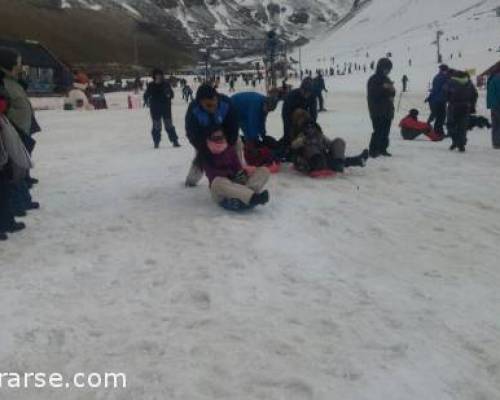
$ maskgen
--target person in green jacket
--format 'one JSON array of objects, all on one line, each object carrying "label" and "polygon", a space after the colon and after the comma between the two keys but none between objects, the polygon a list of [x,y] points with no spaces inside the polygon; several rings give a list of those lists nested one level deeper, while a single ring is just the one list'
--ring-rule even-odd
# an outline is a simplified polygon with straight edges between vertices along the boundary
[{"label": "person in green jacket", "polygon": [[492,140],[493,148],[500,149],[500,63],[497,69],[492,72],[488,80],[487,91],[487,107],[491,110],[492,130]]}]

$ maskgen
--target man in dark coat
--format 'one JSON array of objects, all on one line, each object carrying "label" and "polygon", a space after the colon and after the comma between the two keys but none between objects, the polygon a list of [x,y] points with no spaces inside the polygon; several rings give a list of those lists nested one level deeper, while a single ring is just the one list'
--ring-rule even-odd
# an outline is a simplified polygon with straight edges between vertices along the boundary
[{"label": "man in dark coat", "polygon": [[428,101],[431,113],[427,122],[430,124],[434,121],[434,131],[444,136],[444,127],[446,119],[446,100],[444,92],[444,88],[449,80],[449,73],[450,71],[448,66],[443,64],[439,67],[439,72],[433,79],[431,91],[426,101]]},{"label": "man in dark coat", "polygon": [[203,173],[201,166],[203,164],[202,159],[208,152],[206,142],[209,134],[218,129],[222,130],[229,146],[238,146],[238,154],[242,154],[241,141],[239,141],[239,130],[238,117],[234,107],[229,97],[218,93],[216,89],[208,84],[203,84],[198,89],[195,100],[189,106],[186,114],[185,121],[186,133],[189,141],[196,151],[196,156],[186,180],[186,186],[195,186],[202,177]]},{"label": "man in dark coat", "polygon": [[478,97],[478,92],[471,80],[469,75],[465,72],[459,71],[452,71],[450,79],[444,89],[444,96],[448,104],[447,115],[447,123],[448,131],[452,139],[451,151],[457,149],[461,152],[465,152],[465,148],[467,141],[467,133],[470,115],[475,113],[476,105]]},{"label": "man in dark coat", "polygon": [[313,83],[314,87],[314,91],[319,103],[319,111],[321,112],[326,111],[324,107],[324,103],[323,92],[329,92],[326,88],[325,81],[320,71],[314,79]]},{"label": "man in dark coat", "polygon": [[316,98],[314,94],[314,87],[312,78],[306,77],[302,82],[300,88],[290,91],[284,100],[282,111],[282,116],[284,128],[284,135],[281,140],[284,148],[288,148],[291,143],[291,133],[293,125],[293,113],[298,109],[302,109],[308,112],[314,122],[317,120],[317,111]]},{"label": "man in dark coat", "polygon": [[370,116],[374,130],[372,136],[369,149],[371,157],[386,156],[392,156],[388,151],[389,143],[389,137],[392,121],[394,117],[394,100],[396,92],[393,83],[388,77],[392,69],[392,62],[387,58],[381,58],[378,63],[375,74],[369,79],[367,87],[368,96],[368,105]]},{"label": "man in dark coat", "polygon": [[155,148],[158,148],[161,141],[162,121],[164,125],[170,140],[174,147],[180,147],[176,130],[172,121],[172,109],[171,102],[174,97],[174,93],[169,82],[164,79],[164,74],[160,69],[155,69],[152,74],[153,82],[149,83],[146,91],[144,94],[144,103],[149,106],[153,125],[152,132],[152,136]]}]

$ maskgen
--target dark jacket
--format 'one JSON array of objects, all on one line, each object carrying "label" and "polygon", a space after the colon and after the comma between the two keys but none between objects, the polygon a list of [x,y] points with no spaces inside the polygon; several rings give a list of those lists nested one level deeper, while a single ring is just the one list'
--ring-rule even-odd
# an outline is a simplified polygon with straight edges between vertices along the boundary
[{"label": "dark jacket", "polygon": [[169,82],[163,81],[162,83],[158,84],[154,82],[149,83],[146,90],[144,94],[144,101],[150,108],[152,116],[156,119],[165,116],[171,119],[171,102],[174,97],[174,93]]},{"label": "dark jacket", "polygon": [[282,116],[284,127],[284,137],[286,142],[290,138],[292,126],[292,116],[294,112],[298,109],[302,109],[308,112],[312,119],[312,120],[317,121],[317,111],[316,100],[315,96],[310,96],[309,98],[305,98],[302,93],[301,89],[294,89],[288,93],[284,101],[282,112]]},{"label": "dark jacket", "polygon": [[468,117],[471,113],[475,113],[476,104],[478,99],[478,93],[476,88],[468,77],[454,77],[449,80],[444,89],[445,101],[448,101],[448,116],[449,120],[455,120],[462,117]]},{"label": "dark jacket", "polygon": [[394,117],[394,99],[396,94],[393,83],[383,72],[385,66],[380,62],[378,63],[376,73],[369,79],[367,87],[368,106],[371,118],[384,118],[392,120]]},{"label": "dark jacket", "polygon": [[203,169],[210,183],[217,177],[227,178],[231,179],[240,171],[242,170],[242,166],[239,160],[235,146],[229,146],[223,153],[216,155],[210,153],[210,154],[206,156],[203,162]]},{"label": "dark jacket", "polygon": [[185,119],[185,126],[188,139],[194,148],[199,152],[206,152],[206,142],[208,135],[218,129],[221,129],[224,133],[227,141],[230,146],[235,145],[238,139],[238,133],[239,129],[237,115],[232,104],[230,99],[226,96],[219,94],[218,108],[215,114],[210,114],[202,108],[200,104],[195,100],[189,105]]},{"label": "dark jacket", "polygon": [[448,74],[443,72],[439,72],[434,78],[432,84],[432,88],[429,96],[427,100],[428,100],[431,105],[440,104],[446,102],[444,91],[446,85],[449,80]]},{"label": "dark jacket", "polygon": [[317,96],[322,95],[320,94],[324,91],[327,91],[325,83],[323,76],[318,76],[314,78],[313,83],[314,91]]}]

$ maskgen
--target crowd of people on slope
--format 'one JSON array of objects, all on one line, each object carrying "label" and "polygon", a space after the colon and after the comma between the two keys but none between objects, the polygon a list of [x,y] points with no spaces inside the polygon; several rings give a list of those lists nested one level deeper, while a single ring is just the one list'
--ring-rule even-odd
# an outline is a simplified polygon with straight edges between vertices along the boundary
[{"label": "crowd of people on slope", "polygon": [[30,176],[30,170],[33,166],[31,159],[31,155],[35,147],[36,142],[32,136],[40,130],[29,99],[26,93],[26,86],[18,78],[21,68],[21,56],[15,51],[5,48],[0,48],[0,241],[8,240],[8,235],[25,229],[25,223],[16,221],[17,217],[24,217],[28,211],[38,209],[40,205],[32,200],[30,189],[39,182]]}]

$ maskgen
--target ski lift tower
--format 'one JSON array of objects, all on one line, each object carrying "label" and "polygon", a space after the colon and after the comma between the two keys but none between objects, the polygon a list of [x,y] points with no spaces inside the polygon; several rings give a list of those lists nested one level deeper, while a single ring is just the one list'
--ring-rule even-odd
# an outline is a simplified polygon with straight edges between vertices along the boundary
[{"label": "ski lift tower", "polygon": [[267,32],[266,47],[266,54],[265,58],[266,70],[266,88],[268,93],[272,89],[277,87],[276,66],[276,61],[277,53],[279,42],[276,32],[274,30]]}]

